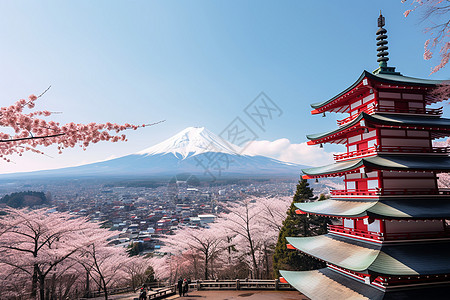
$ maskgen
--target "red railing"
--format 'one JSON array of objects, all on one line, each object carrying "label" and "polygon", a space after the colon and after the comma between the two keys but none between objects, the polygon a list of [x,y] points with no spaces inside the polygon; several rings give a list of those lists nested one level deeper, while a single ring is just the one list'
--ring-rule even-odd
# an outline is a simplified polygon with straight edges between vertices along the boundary
[{"label": "red railing", "polygon": [[366,108],[360,112],[350,116],[341,120],[337,120],[337,122],[338,126],[342,126],[352,121],[358,117],[361,112],[364,112],[368,114],[373,114],[374,112],[374,108],[371,104],[371,106]]},{"label": "red railing", "polygon": [[426,147],[404,146],[383,146],[375,145],[375,146],[362,150],[358,150],[340,154],[334,154],[334,160],[337,161],[367,156],[380,152],[399,153],[427,153],[446,154],[450,154],[450,147]]},{"label": "red railing", "polygon": [[377,153],[376,152],[376,148],[375,146],[362,150],[358,150],[340,154],[334,154],[334,160],[337,161],[364,156],[366,156]]},{"label": "red railing", "polygon": [[404,146],[383,146],[375,145],[376,149],[376,152],[388,152],[409,153],[440,153],[445,154],[450,153],[450,147],[426,147]]},{"label": "red railing", "polygon": [[430,115],[441,116],[443,112],[443,107],[437,108],[438,109],[428,108],[398,108],[386,106],[381,106],[377,105],[377,106],[370,105],[370,107],[367,107],[363,110],[355,114],[343,119],[337,121],[338,126],[342,126],[352,121],[358,117],[361,112],[364,112],[368,114],[372,114],[376,112],[387,113],[396,113],[419,114],[425,114]]},{"label": "red railing", "polygon": [[361,196],[363,195],[368,196],[366,195],[373,196],[380,195],[380,193],[381,189],[360,190],[355,189],[346,189],[342,190],[330,190],[331,195],[336,196]]},{"label": "red railing", "polygon": [[414,239],[433,238],[437,238],[450,237],[450,231],[448,230],[439,231],[417,232],[391,233],[383,233],[344,227],[343,225],[328,225],[329,232],[349,234],[356,236],[378,240],[405,240]]},{"label": "red railing", "polygon": [[404,109],[392,107],[381,106],[377,106],[375,109],[376,112],[400,113],[402,113],[421,114],[438,115],[438,116],[442,115],[443,109],[443,107],[438,108],[436,109],[428,108],[422,109],[424,108],[404,108]]},{"label": "red railing", "polygon": [[335,232],[349,234],[356,236],[379,240],[383,240],[382,239],[383,234],[378,232],[369,231],[361,230],[350,228],[346,228],[341,225],[328,225],[328,228],[329,232]]},{"label": "red railing", "polygon": [[450,195],[450,189],[439,189],[429,188],[431,189],[423,188],[415,188],[393,189],[385,189],[378,188],[374,189],[362,190],[352,189],[334,190],[330,190],[330,194],[333,196],[370,196],[391,195]]}]

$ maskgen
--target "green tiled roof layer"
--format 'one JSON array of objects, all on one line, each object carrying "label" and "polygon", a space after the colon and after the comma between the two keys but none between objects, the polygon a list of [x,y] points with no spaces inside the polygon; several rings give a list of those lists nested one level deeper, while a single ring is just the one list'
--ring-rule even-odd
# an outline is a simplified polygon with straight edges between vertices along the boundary
[{"label": "green tiled roof layer", "polygon": [[353,170],[362,166],[371,167],[375,169],[402,170],[433,171],[450,171],[450,157],[446,156],[438,156],[416,155],[412,154],[406,155],[397,154],[389,155],[380,155],[375,156],[350,160],[314,168],[302,169],[303,173],[309,175],[313,176],[347,172],[348,171]]},{"label": "green tiled roof layer", "polygon": [[372,286],[348,277],[328,268],[318,269],[320,270],[306,271],[280,271],[281,276],[285,278],[288,283],[308,297],[313,300],[339,300],[356,299],[360,300],[364,299],[379,300],[418,299],[446,299],[450,293],[450,285],[448,284],[419,286],[412,289],[404,288],[400,288],[383,291]]},{"label": "green tiled roof layer", "polygon": [[325,235],[310,237],[290,237],[286,238],[289,244],[301,251],[322,260],[346,269],[352,270],[358,272],[372,272],[380,274],[399,276],[442,274],[450,274],[450,242],[432,242],[392,244],[379,246],[364,242],[356,242],[350,239],[335,236],[331,234]]},{"label": "green tiled roof layer", "polygon": [[352,90],[354,88],[366,77],[369,79],[384,83],[393,84],[413,86],[419,86],[432,87],[442,83],[444,80],[432,80],[415,78],[406,76],[390,74],[378,74],[376,75],[364,70],[360,76],[355,83],[354,83],[348,88],[339,94],[328,100],[311,104],[311,107],[316,109],[321,107],[333,101],[337,98]]},{"label": "green tiled roof layer", "polygon": [[372,216],[394,218],[450,218],[450,199],[408,198],[402,199],[392,199],[368,201],[364,199],[354,199],[350,200],[344,199],[331,199],[306,203],[296,203],[295,206],[301,210],[308,213],[344,217],[353,217]]},{"label": "green tiled roof layer", "polygon": [[414,127],[429,127],[446,129],[450,129],[450,119],[437,117],[438,116],[414,116],[406,115],[386,114],[378,113],[370,115],[366,113],[362,112],[357,118],[347,124],[343,126],[326,132],[314,134],[310,134],[305,137],[311,140],[316,140],[337,133],[353,126],[363,119],[369,123],[386,125],[397,126],[402,126],[402,125]]}]

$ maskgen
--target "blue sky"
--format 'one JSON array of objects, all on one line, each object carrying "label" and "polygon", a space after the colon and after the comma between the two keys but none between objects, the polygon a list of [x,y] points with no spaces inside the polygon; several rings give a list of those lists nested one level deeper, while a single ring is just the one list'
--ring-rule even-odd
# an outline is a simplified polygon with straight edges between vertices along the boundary
[{"label": "blue sky", "polygon": [[[416,12],[404,19],[403,13],[411,4],[401,4],[400,0],[370,1],[109,1],[0,1],[0,92],[1,106],[6,106],[32,93],[38,94],[51,85],[50,91],[40,101],[40,108],[64,113],[54,117],[61,122],[115,122],[150,123],[164,119],[166,123],[129,133],[128,143],[97,144],[84,151],[72,149],[59,156],[54,149],[45,150],[52,158],[30,154],[20,158],[13,158],[14,164],[0,163],[1,172],[27,171],[85,163],[137,152],[169,137],[189,126],[203,126],[218,134],[239,115],[257,133],[258,139],[271,142],[287,138],[291,144],[304,143],[306,134],[328,130],[336,126],[335,120],[343,117],[335,114],[323,118],[311,115],[309,104],[330,98],[352,84],[364,69],[371,71],[377,68],[375,38],[379,9],[385,14],[389,40],[390,63],[405,75],[433,79],[450,79],[449,67],[429,77],[433,62],[423,60],[424,26]],[[269,122],[263,131],[245,117],[244,108],[263,90],[281,109],[283,114]],[[325,145],[325,151],[338,151],[343,149]]]}]

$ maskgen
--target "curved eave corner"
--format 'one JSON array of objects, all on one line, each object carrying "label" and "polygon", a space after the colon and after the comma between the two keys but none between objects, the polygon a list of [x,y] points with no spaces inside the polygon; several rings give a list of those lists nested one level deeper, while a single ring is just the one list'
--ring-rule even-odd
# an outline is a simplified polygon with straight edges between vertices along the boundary
[{"label": "curved eave corner", "polygon": [[294,204],[301,212],[306,213],[320,215],[333,216],[354,218],[367,216],[367,210],[377,204],[376,200],[372,202],[364,201],[349,201],[327,200],[321,200],[323,201],[318,201],[306,203],[296,203]]},{"label": "curved eave corner", "polygon": [[[380,251],[375,249],[367,248],[332,239],[328,234],[324,235],[309,237],[286,237],[287,242],[298,250],[314,257],[320,260],[331,263],[337,266],[353,271],[366,273],[369,268],[375,261]],[[333,248],[333,252],[329,250]]]},{"label": "curved eave corner", "polygon": [[325,105],[329,104],[350,91],[359,85],[365,78],[378,82],[383,83],[387,83],[401,85],[412,86],[434,87],[446,81],[442,80],[433,80],[416,78],[405,76],[398,74],[374,74],[365,70],[364,70],[358,79],[349,87],[342,92],[328,100],[320,102],[314,103],[309,106],[314,109],[310,112],[313,114],[317,114],[321,113],[326,110],[322,109]]},{"label": "curved eave corner", "polygon": [[360,84],[369,72],[365,71],[363,71],[363,72],[357,80],[349,87],[337,95],[328,100],[315,103],[309,105],[314,109],[310,112],[313,114],[317,114],[326,111],[321,108],[324,108],[322,107],[330,103],[349,92]]},{"label": "curved eave corner", "polygon": [[381,291],[365,284],[349,278],[327,268],[309,271],[288,271],[280,270],[280,273],[284,280],[310,299],[326,300],[347,299],[361,300],[370,299],[374,299],[381,300],[383,296],[384,292]]},{"label": "curved eave corner", "polygon": [[305,169],[302,169],[302,171],[305,175],[302,176],[303,179],[309,179],[318,178],[326,176],[339,176],[346,172],[356,169],[363,165],[363,159],[356,159],[348,161],[336,163],[324,166]]}]

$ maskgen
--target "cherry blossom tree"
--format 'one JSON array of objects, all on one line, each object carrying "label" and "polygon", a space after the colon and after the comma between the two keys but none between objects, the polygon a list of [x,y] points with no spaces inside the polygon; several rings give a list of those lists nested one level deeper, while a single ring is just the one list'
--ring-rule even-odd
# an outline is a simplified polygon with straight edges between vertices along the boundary
[{"label": "cherry blossom tree", "polygon": [[261,277],[261,270],[260,266],[264,266],[266,271],[266,276],[269,276],[270,261],[269,256],[272,253],[281,224],[290,201],[289,197],[278,197],[274,198],[251,198],[239,203],[233,204],[228,207],[229,212],[223,215],[218,219],[217,226],[227,229],[230,233],[229,237],[233,246],[243,255],[239,258],[247,262],[252,273],[252,278],[257,278]]},{"label": "cherry blossom tree", "polygon": [[[33,299],[37,297],[41,300],[52,299],[57,296],[61,297],[74,296],[75,290],[82,290],[84,285],[89,291],[89,280],[94,281],[108,300],[108,291],[110,287],[126,286],[134,279],[141,275],[139,273],[146,270],[144,261],[137,257],[132,259],[127,256],[126,249],[108,246],[108,241],[115,233],[106,229],[100,228],[98,224],[90,222],[82,218],[77,218],[67,213],[53,212],[47,209],[32,210],[28,209],[6,209],[7,215],[3,216],[0,224],[0,287],[2,299],[16,299],[18,294],[27,299]],[[142,268],[134,270],[132,274],[127,269],[127,264],[139,264]]]},{"label": "cherry blossom tree", "polygon": [[404,12],[405,18],[411,13],[419,10],[423,12],[423,20],[429,21],[430,25],[425,30],[431,37],[425,41],[424,48],[425,48],[423,56],[425,60],[430,60],[433,56],[433,52],[439,51],[440,59],[440,63],[433,67],[431,73],[435,73],[444,67],[448,63],[450,56],[450,1],[446,0],[402,0],[403,3],[408,3],[412,5],[412,7]]},{"label": "cherry blossom tree", "polygon": [[37,101],[46,91],[38,96],[30,95],[27,100],[21,99],[11,106],[0,108],[0,127],[3,127],[3,132],[0,130],[0,157],[9,163],[11,154],[17,154],[20,156],[26,151],[30,151],[43,154],[42,150],[36,149],[40,146],[46,147],[52,145],[57,145],[60,154],[63,149],[77,146],[78,145],[85,150],[91,143],[97,143],[101,141],[106,141],[117,142],[126,140],[126,136],[119,133],[125,130],[130,129],[136,130],[141,127],[157,124],[158,123],[151,124],[135,125],[126,123],[122,125],[111,123],[99,124],[95,123],[83,124],[78,124],[73,122],[63,125],[52,120],[47,120],[53,113],[47,110],[33,110]]},{"label": "cherry blossom tree", "polygon": [[150,259],[146,258],[142,256],[133,256],[128,258],[122,263],[124,272],[127,274],[128,281],[130,286],[134,289],[146,283],[150,283],[150,280],[154,280],[153,276],[154,274],[153,268],[152,268]]},{"label": "cherry blossom tree", "polygon": [[175,235],[167,236],[163,241],[165,242],[167,250],[175,255],[179,255],[183,254],[188,257],[192,258],[192,263],[194,270],[203,269],[203,279],[208,280],[210,276],[210,270],[219,255],[223,250],[224,239],[222,229],[213,225],[214,228],[193,228],[185,227],[180,229],[175,232]]},{"label": "cherry blossom tree", "polygon": [[[0,262],[2,271],[5,268],[19,275],[23,278],[28,277],[30,297],[36,297],[38,290],[40,299],[45,299],[46,281],[47,277],[55,275],[55,269],[78,251],[83,244],[79,242],[84,239],[84,232],[92,230],[96,225],[88,222],[80,218],[74,218],[66,213],[48,213],[48,209],[30,210],[26,210],[6,209],[7,215],[2,220],[2,228],[6,228],[0,238]],[[6,278],[10,275],[3,273]]]},{"label": "cherry blossom tree", "polygon": [[250,198],[244,201],[232,204],[225,208],[227,212],[219,216],[215,223],[211,223],[209,228],[183,228],[176,231],[175,235],[169,236],[164,240],[165,246],[160,250],[169,254],[161,258],[152,258],[151,263],[155,271],[155,275],[161,280],[168,280],[173,283],[178,277],[209,278],[227,278],[242,275],[242,266],[251,271],[252,278],[258,278],[264,276],[269,277],[271,273],[271,259],[277,236],[287,209],[291,201],[290,197],[279,197],[275,198]]},{"label": "cherry blossom tree", "polygon": [[101,240],[101,243],[96,242],[92,243],[83,249],[81,264],[85,267],[88,272],[90,277],[103,292],[105,300],[108,300],[109,294],[109,288],[114,287],[118,287],[122,285],[126,285],[127,274],[123,263],[126,262],[128,257],[123,248],[108,247],[104,244],[106,240]]}]

